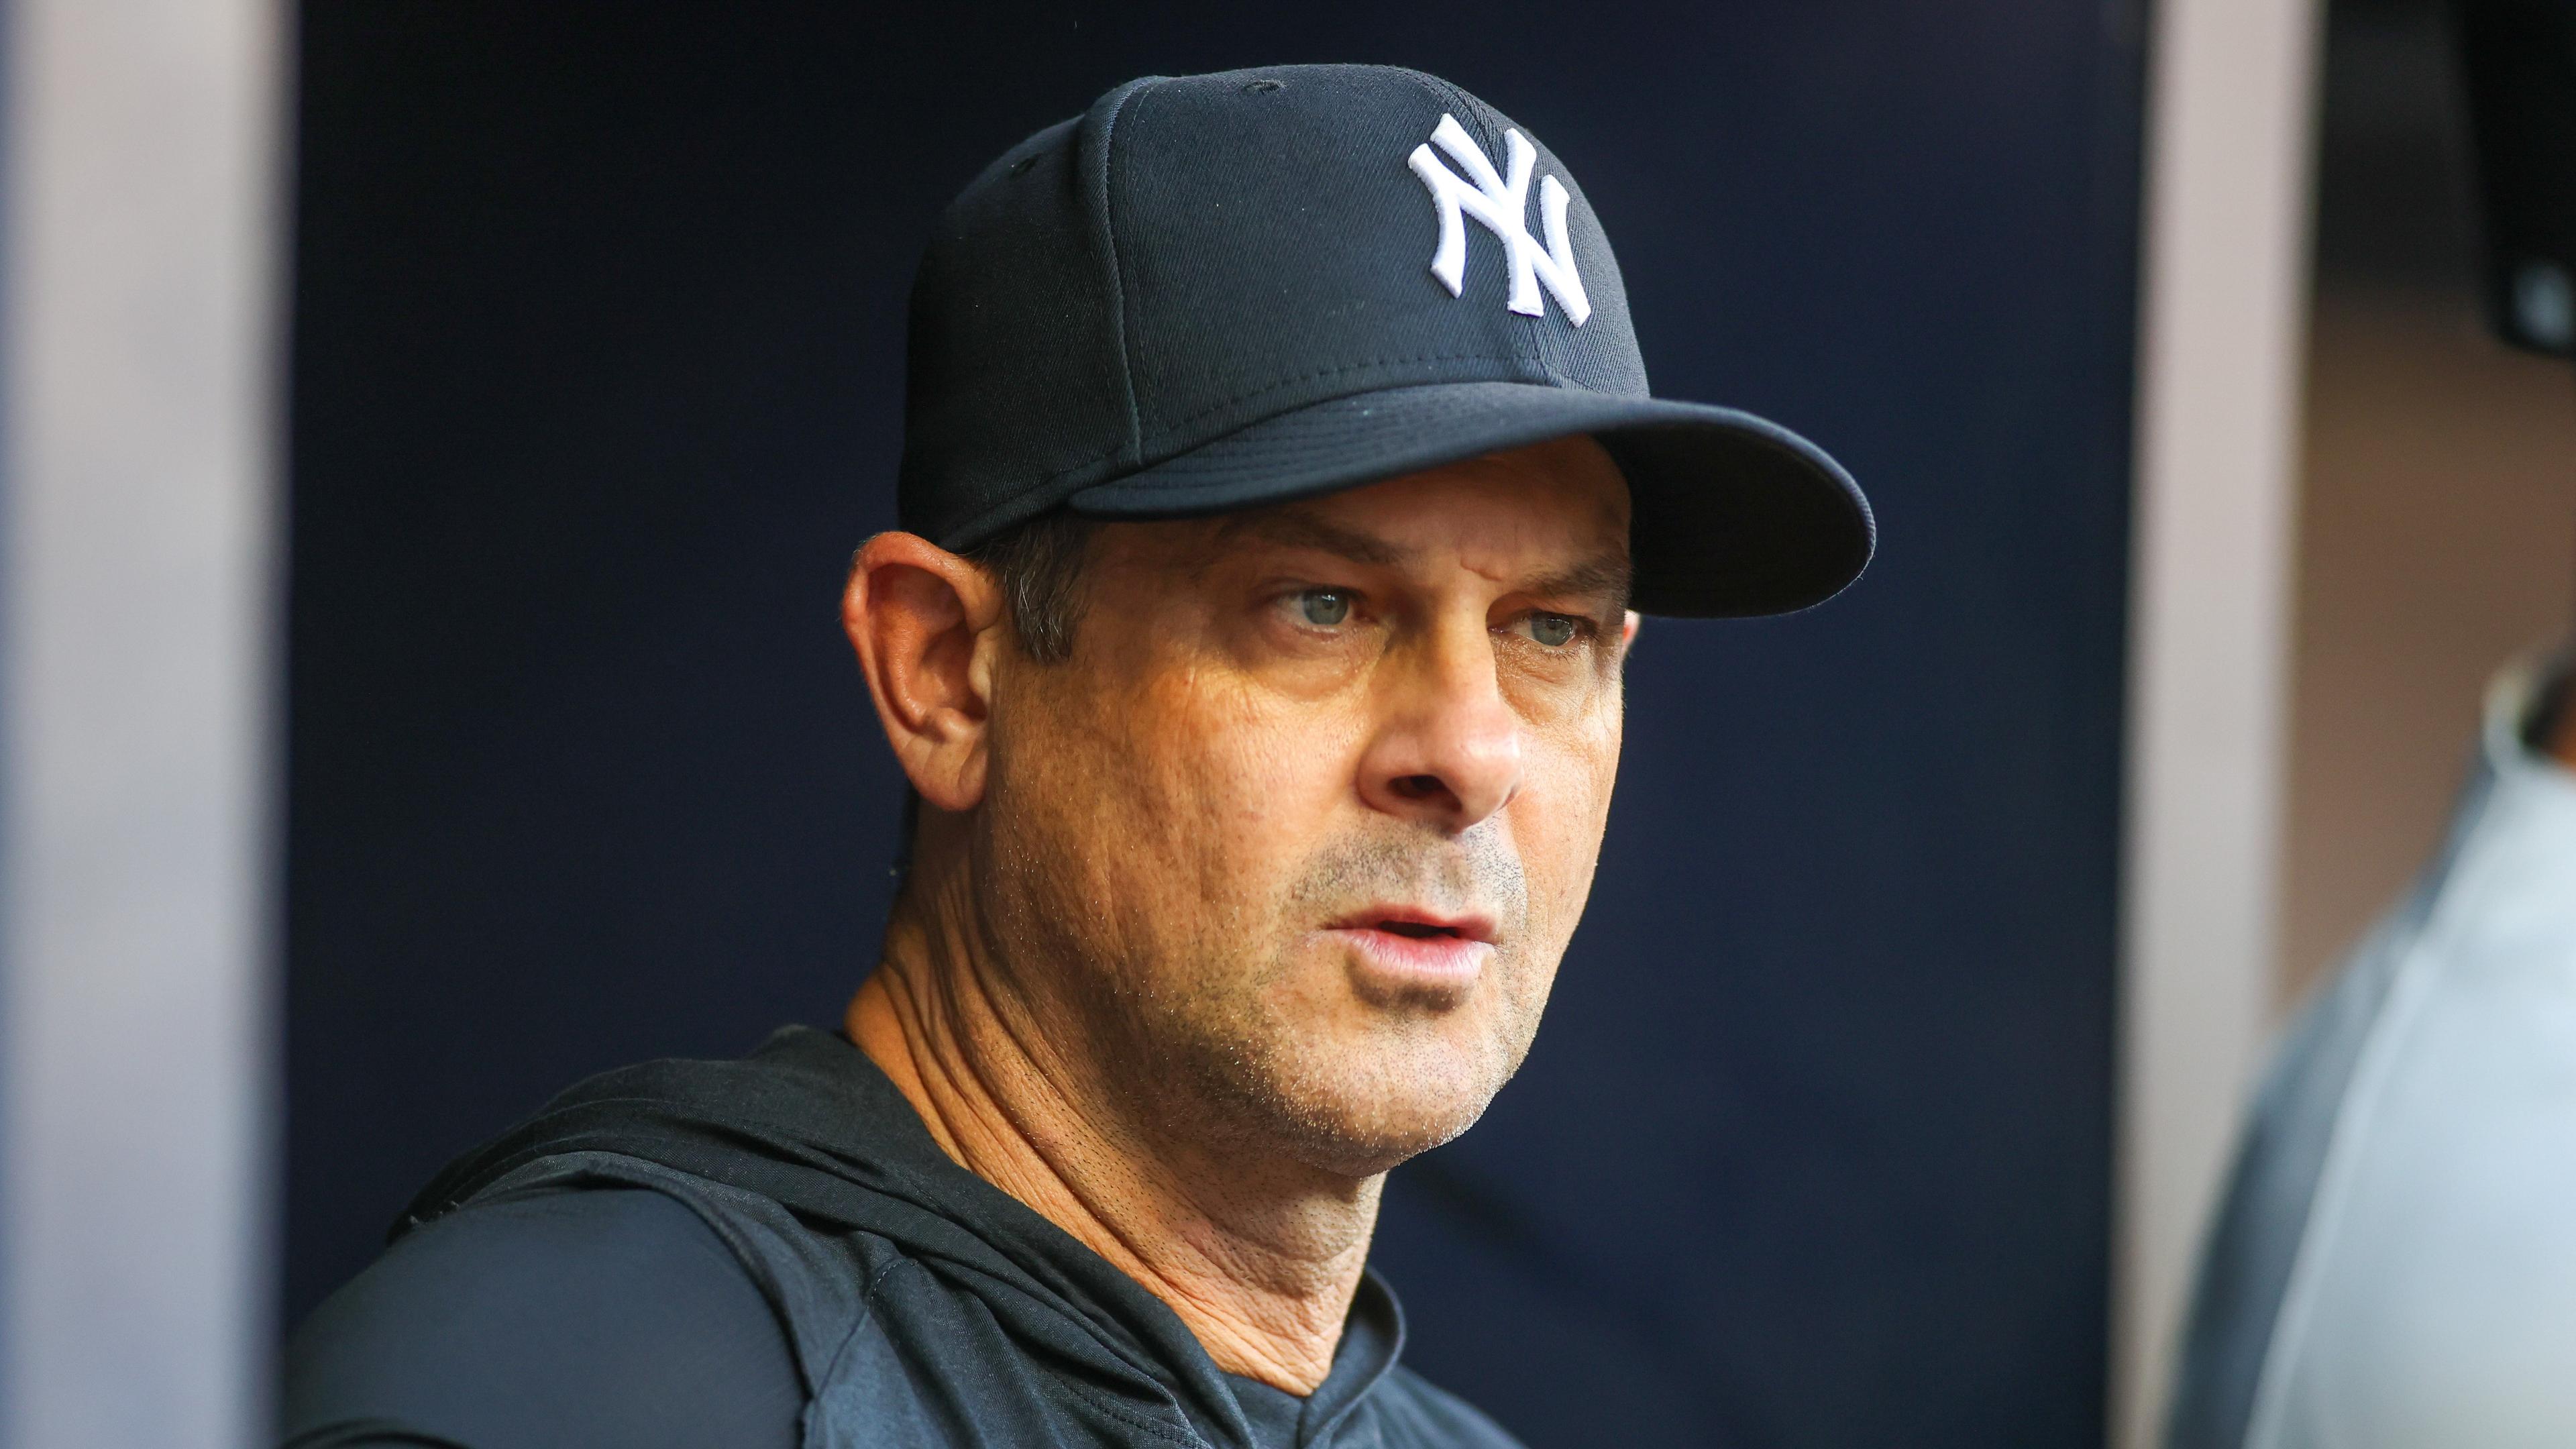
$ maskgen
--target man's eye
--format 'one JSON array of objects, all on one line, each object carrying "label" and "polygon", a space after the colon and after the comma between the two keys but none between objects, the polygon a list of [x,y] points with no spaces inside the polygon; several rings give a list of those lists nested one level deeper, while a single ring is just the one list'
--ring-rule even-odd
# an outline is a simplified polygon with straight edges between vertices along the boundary
[{"label": "man's eye", "polygon": [[1537,613],[1530,616],[1529,623],[1532,636],[1536,641],[1551,648],[1563,646],[1574,638],[1579,629],[1579,622],[1571,616],[1549,613]]},{"label": "man's eye", "polygon": [[1337,627],[1346,621],[1351,611],[1351,595],[1335,590],[1315,589],[1303,591],[1296,596],[1296,606],[1301,617],[1307,624],[1326,628]]}]

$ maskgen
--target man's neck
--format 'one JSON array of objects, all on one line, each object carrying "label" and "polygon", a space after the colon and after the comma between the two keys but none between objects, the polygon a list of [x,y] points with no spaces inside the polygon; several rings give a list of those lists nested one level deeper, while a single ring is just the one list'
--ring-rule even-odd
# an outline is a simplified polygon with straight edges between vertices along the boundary
[{"label": "man's neck", "polygon": [[1143,1094],[1130,1082],[1123,1093],[1065,1050],[1082,1035],[1038,1020],[1000,988],[967,929],[943,926],[972,917],[936,907],[897,910],[882,962],[854,997],[845,1020],[849,1034],[905,1095],[949,1157],[1032,1208],[1164,1300],[1221,1368],[1297,1394],[1311,1393],[1327,1375],[1364,1263],[1382,1179],[1354,1181],[1159,1140],[1111,1105]]},{"label": "man's neck", "polygon": [[2555,738],[2549,743],[2556,757],[2571,768],[2576,768],[2576,700],[2560,705],[2554,731]]}]

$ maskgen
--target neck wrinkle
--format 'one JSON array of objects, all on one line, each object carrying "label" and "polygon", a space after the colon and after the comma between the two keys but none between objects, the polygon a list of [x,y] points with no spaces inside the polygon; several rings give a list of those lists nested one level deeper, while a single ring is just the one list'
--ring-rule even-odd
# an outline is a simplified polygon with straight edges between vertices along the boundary
[{"label": "neck wrinkle", "polygon": [[1182,1320],[1220,1368],[1302,1396],[1326,1378],[1364,1266],[1382,1179],[1327,1180],[1301,1168],[1263,1173],[1252,1162],[1159,1142],[1127,1113],[1116,1111],[1077,1030],[1047,1031],[990,968],[969,902],[917,878],[890,920],[881,961],[851,1002],[845,1023],[851,1038],[894,1082],[951,1160],[1035,1210],[1160,1298]]}]

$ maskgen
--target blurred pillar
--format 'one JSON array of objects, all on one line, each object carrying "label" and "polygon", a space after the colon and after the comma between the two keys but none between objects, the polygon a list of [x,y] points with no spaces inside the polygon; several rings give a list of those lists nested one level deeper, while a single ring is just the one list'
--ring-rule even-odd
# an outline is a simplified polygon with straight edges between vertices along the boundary
[{"label": "blurred pillar", "polygon": [[2277,844],[2282,818],[2289,589],[2315,61],[2320,23],[2315,0],[2163,0],[2154,13],[2143,287],[2123,914],[2122,1062],[2113,1373],[2112,1442],[2135,1449],[2155,1441],[2170,1380],[2173,1346],[2204,1221],[2220,1182],[2269,1022],[2278,911]]},{"label": "blurred pillar", "polygon": [[264,1437],[272,1116],[272,693],[277,501],[274,439],[282,21],[268,0],[9,0],[0,128],[0,675],[0,1381],[0,1433],[8,1446],[240,1446]]}]

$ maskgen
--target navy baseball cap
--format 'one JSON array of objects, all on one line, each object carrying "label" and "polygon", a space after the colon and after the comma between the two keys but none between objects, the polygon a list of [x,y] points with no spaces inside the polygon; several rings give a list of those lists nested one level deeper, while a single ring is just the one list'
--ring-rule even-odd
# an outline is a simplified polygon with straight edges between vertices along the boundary
[{"label": "navy baseball cap", "polygon": [[1874,547],[1874,521],[1860,489],[1824,451],[1780,426],[1728,408],[1652,398],[1608,239],[1565,165],[1524,131],[1454,84],[1400,68],[1330,64],[1135,80],[1005,153],[945,210],[917,272],[911,301],[906,432],[899,491],[902,526],[957,551],[1056,507],[1103,519],[1187,518],[1309,497],[1554,438],[1589,433],[1614,457],[1632,492],[1633,607],[1668,616],[1746,616],[1790,612],[1828,599],[1860,574]]}]

